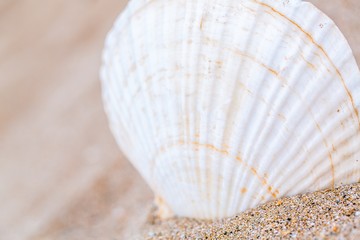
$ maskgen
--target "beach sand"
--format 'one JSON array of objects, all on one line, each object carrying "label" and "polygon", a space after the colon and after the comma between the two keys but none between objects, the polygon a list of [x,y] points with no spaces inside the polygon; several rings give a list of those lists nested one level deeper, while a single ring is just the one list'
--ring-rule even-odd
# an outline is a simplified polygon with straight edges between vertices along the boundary
[{"label": "beach sand", "polygon": [[288,197],[276,200],[239,214],[234,217],[216,221],[202,221],[184,218],[174,218],[163,221],[154,216],[155,209],[150,214],[148,221],[145,225],[143,231],[141,238],[146,239],[260,239],[360,239],[360,183],[351,185],[344,186],[331,190],[332,189]]}]

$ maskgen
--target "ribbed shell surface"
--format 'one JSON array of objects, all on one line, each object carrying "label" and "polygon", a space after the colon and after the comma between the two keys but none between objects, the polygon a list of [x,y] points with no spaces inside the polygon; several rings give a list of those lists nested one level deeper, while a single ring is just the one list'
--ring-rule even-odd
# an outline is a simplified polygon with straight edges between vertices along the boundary
[{"label": "ribbed shell surface", "polygon": [[284,196],[327,188],[360,181],[360,121],[359,117],[360,95],[360,74],[351,50],[342,34],[331,20],[309,3],[295,0],[132,0],[117,20],[107,38],[103,56],[103,65],[101,73],[104,103],[112,131],[122,150],[165,204],[178,216],[212,219],[230,216],[264,202]]}]

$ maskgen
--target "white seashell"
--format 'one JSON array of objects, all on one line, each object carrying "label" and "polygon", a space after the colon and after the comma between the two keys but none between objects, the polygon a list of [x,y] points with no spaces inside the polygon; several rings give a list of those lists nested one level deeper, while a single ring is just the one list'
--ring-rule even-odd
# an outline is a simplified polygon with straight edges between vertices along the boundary
[{"label": "white seashell", "polygon": [[208,219],[227,217],[275,198],[322,189],[360,181],[360,122],[359,117],[360,91],[360,74],[351,50],[342,34],[330,19],[308,2],[294,0],[132,0],[119,18],[108,36],[104,50],[102,73],[103,96],[112,131],[120,147],[146,180],[164,205],[176,215]]}]

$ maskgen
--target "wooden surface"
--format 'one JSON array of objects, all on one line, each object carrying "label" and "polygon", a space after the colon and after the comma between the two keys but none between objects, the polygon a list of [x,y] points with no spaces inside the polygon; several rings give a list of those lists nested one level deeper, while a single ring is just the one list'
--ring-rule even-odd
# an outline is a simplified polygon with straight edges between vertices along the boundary
[{"label": "wooden surface", "polygon": [[[51,0],[0,0],[0,214],[0,239],[126,239],[145,218],[152,200],[152,193],[138,174],[119,151],[109,131],[102,107],[98,75],[104,38],[116,17],[126,4],[127,0],[75,0]],[[360,57],[360,2],[356,0],[313,0],[312,2],[334,19],[347,38],[359,63]]]}]

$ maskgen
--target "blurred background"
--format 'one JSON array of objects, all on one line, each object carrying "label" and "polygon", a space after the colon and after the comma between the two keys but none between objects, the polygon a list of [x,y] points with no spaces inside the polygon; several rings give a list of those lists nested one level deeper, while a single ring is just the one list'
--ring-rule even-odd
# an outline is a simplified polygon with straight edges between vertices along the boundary
[{"label": "blurred background", "polygon": [[[100,84],[98,76],[104,39],[116,17],[126,5],[127,0],[50,0],[0,0],[0,239],[127,239],[145,220],[152,203],[152,193],[142,179],[118,149],[108,127],[101,100]],[[347,38],[359,64],[360,58],[360,0],[310,0],[334,20]]]}]

